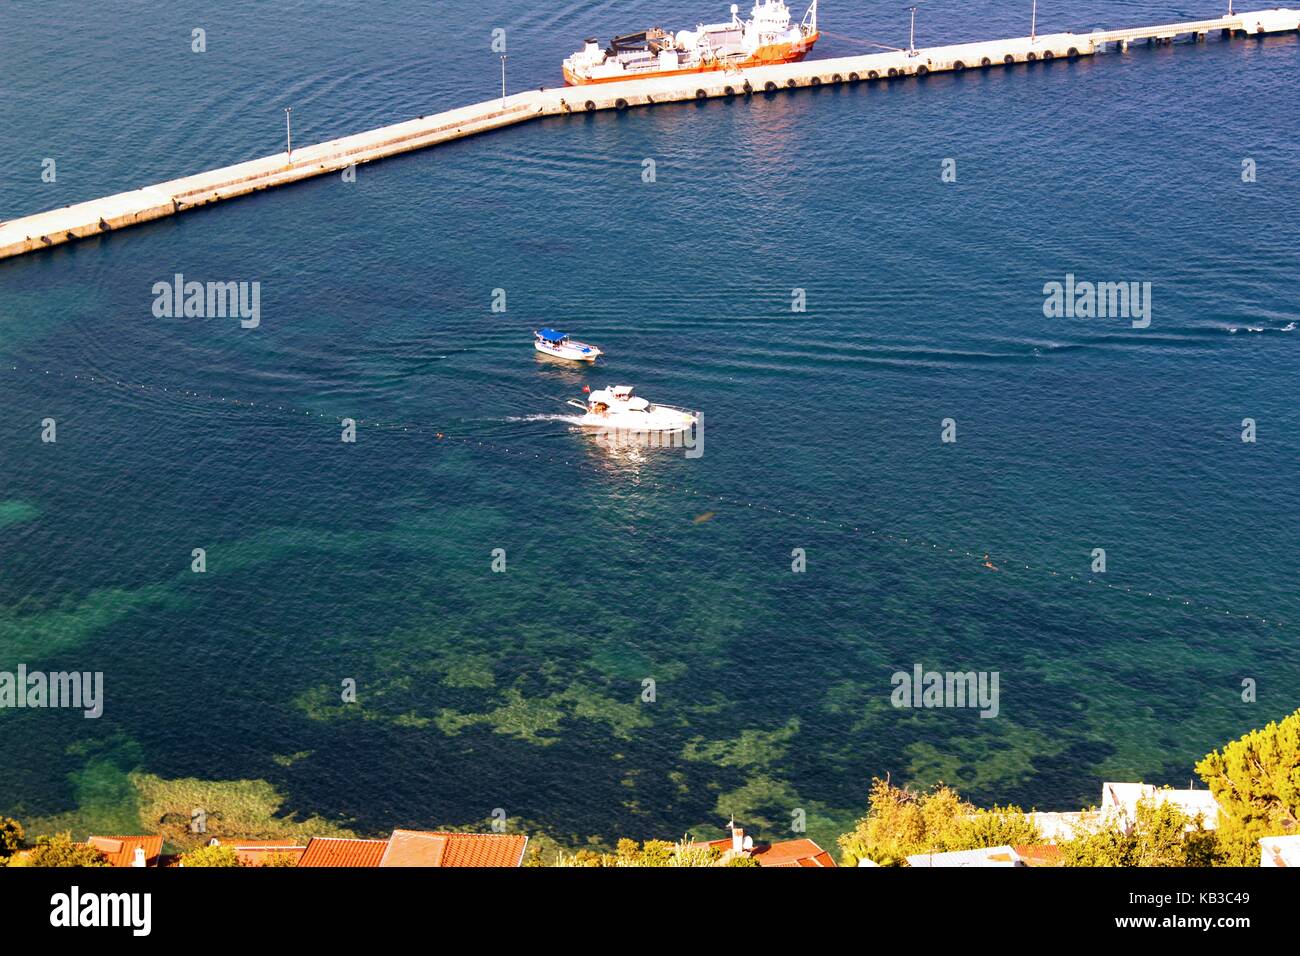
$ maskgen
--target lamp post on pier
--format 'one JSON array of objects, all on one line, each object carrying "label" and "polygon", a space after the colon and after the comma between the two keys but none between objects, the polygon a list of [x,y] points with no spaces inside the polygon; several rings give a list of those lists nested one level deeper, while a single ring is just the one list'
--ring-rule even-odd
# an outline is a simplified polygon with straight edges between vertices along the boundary
[{"label": "lamp post on pier", "polygon": [[1033,0],[1031,16],[1031,45],[1036,41],[1036,12],[1037,0]]},{"label": "lamp post on pier", "polygon": [[909,45],[908,56],[916,56],[917,52],[915,46],[915,20],[917,8],[915,5],[910,7],[911,15],[911,20],[909,40]]},{"label": "lamp post on pier", "polygon": [[290,115],[293,107],[285,107],[284,111],[286,115],[286,145],[287,159],[291,162],[292,149],[291,142],[291,124]]},{"label": "lamp post on pier", "polygon": [[506,65],[507,55],[505,54],[500,55],[502,71],[502,107],[504,108],[506,96]]}]

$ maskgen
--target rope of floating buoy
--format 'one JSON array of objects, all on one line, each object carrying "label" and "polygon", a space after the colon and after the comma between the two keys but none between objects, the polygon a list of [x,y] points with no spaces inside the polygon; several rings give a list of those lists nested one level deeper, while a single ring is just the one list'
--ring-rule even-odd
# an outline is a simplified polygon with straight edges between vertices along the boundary
[{"label": "rope of floating buoy", "polygon": [[[698,497],[710,498],[724,504],[757,510],[792,519],[839,529],[855,534],[864,534],[899,545],[925,547],[939,551],[939,544],[878,529],[860,527],[814,515],[801,515],[768,505],[700,491],[679,483],[656,480],[645,483],[652,487]],[[191,398],[260,411],[274,411],[294,415],[302,414],[343,421],[347,416],[328,416],[322,412],[298,409],[280,404],[233,400],[227,397],[180,388],[137,383],[73,373],[57,372],[56,377],[78,382],[184,395]],[[1071,573],[1023,564],[1023,570],[1059,578],[1064,576],[1077,583],[1084,580],[1128,595],[1181,603],[1185,607],[1232,618],[1282,628],[1285,622],[1258,615],[1221,609],[1183,597],[1135,589],[1131,586],[1102,581],[1092,577],[1082,579]],[[531,452],[520,452],[472,435],[460,436],[412,423],[372,420],[367,423],[370,428],[416,434],[431,434],[438,443],[455,443],[504,453],[511,456],[573,466],[573,460]],[[50,371],[9,364],[10,371],[50,375]],[[942,548],[950,554],[976,559],[977,555],[948,546]],[[367,422],[358,418],[357,425]]]}]

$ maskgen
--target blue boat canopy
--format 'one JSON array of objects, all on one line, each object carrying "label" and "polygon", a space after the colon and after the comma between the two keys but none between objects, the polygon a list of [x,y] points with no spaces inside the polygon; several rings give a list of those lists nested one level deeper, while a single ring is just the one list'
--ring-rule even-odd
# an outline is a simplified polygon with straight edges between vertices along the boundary
[{"label": "blue boat canopy", "polygon": [[545,341],[556,343],[563,341],[567,336],[566,334],[550,328],[543,328],[536,333],[539,338]]}]

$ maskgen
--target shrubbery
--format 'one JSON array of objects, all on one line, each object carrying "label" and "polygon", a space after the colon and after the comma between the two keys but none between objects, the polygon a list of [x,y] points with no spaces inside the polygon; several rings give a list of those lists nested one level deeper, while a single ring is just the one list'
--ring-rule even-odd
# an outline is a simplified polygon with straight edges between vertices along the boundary
[{"label": "shrubbery", "polygon": [[[1193,817],[1175,805],[1153,797],[1138,801],[1135,818],[1125,830],[1114,819],[1098,816],[1092,825],[1083,825],[1071,840],[1060,842],[1062,865],[1108,867],[1259,866],[1261,837],[1300,833],[1300,710],[1282,720],[1252,732],[1206,756],[1195,767],[1220,806],[1219,818],[1215,822]],[[1043,842],[1034,825],[1017,806],[980,810],[963,800],[954,789],[941,785],[928,792],[917,792],[877,779],[873,781],[868,814],[839,839],[845,866],[866,859],[882,865],[901,865],[908,855],[1008,845],[1031,845]]]},{"label": "shrubbery", "polygon": [[36,844],[30,855],[24,861],[24,865],[36,867],[106,867],[108,863],[103,853],[93,847],[72,841],[70,833],[66,833],[38,837]]},{"label": "shrubbery", "polygon": [[[721,865],[723,853],[717,848],[704,844],[694,843],[684,838],[676,844],[668,841],[650,840],[641,844],[629,839],[620,839],[613,854],[582,849],[572,856],[561,852],[553,865],[560,867],[708,867]],[[729,862],[725,865],[757,865],[756,861],[750,860],[746,863]]]},{"label": "shrubbery", "polygon": [[856,866],[859,860],[866,859],[883,866],[903,865],[907,856],[922,853],[956,851],[1006,845],[1030,845],[1044,842],[1037,828],[1017,806],[982,810],[963,800],[954,789],[941,785],[926,793],[894,786],[887,780],[877,779],[873,780],[868,814],[858,821],[853,831],[838,838],[844,866]]},{"label": "shrubbery", "polygon": [[23,847],[24,829],[18,821],[11,818],[0,816],[0,861],[6,860]]},{"label": "shrubbery", "polygon": [[1300,709],[1283,720],[1247,734],[1208,755],[1197,764],[1196,770],[1211,790],[1222,811],[1217,834],[1218,849],[1223,865],[1258,866],[1260,861],[1259,838],[1268,836],[1300,833]]},{"label": "shrubbery", "polygon": [[1112,819],[1100,818],[1094,826],[1076,834],[1074,838],[1061,843],[1062,865],[1092,867],[1175,867],[1212,865],[1217,856],[1215,835],[1204,828],[1204,821],[1189,816],[1177,806],[1148,797],[1138,800],[1134,822],[1126,832],[1117,827]]},{"label": "shrubbery", "polygon": [[234,848],[230,846],[217,844],[219,845],[204,846],[188,852],[182,855],[181,859],[183,866],[187,868],[198,867],[239,867],[243,865]]}]

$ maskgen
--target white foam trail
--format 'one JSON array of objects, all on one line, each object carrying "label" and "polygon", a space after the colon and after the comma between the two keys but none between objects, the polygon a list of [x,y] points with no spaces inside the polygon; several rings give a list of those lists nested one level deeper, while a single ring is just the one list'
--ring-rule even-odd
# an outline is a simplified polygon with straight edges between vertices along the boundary
[{"label": "white foam trail", "polygon": [[562,421],[574,424],[579,424],[581,420],[581,416],[558,414],[533,414],[535,415],[517,416],[509,416],[500,420],[506,422]]}]

